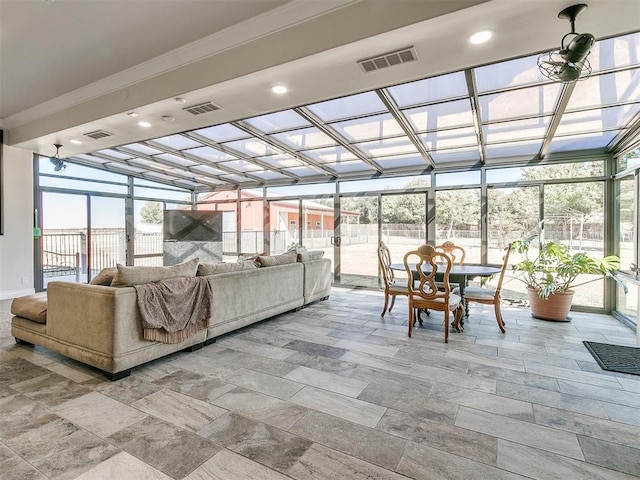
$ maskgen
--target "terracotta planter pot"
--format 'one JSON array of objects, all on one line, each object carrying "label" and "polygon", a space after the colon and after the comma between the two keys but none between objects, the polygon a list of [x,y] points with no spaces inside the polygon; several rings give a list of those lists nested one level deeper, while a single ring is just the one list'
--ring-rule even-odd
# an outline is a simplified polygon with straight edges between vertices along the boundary
[{"label": "terracotta planter pot", "polygon": [[565,292],[560,292],[553,294],[547,299],[541,299],[538,295],[537,290],[532,288],[528,288],[528,297],[531,308],[532,314],[535,318],[554,321],[570,321],[568,314],[571,308],[574,291],[570,290]]}]

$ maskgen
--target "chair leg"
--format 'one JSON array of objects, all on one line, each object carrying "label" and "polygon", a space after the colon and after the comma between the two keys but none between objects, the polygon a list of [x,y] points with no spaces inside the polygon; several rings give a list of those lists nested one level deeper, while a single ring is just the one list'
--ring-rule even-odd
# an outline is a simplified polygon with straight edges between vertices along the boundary
[{"label": "chair leg", "polygon": [[497,322],[500,329],[501,333],[505,334],[505,324],[501,313],[500,302],[499,300],[494,303],[494,308],[496,319]]},{"label": "chair leg", "polygon": [[448,309],[445,309],[444,313],[444,317],[445,337],[445,343],[448,343],[449,325],[449,313]]},{"label": "chair leg", "polygon": [[463,310],[461,306],[458,306],[454,311],[454,321],[453,325],[457,332],[461,333],[462,331],[463,333],[463,327],[461,324],[461,320],[463,316]]},{"label": "chair leg", "polygon": [[381,315],[383,318],[387,310],[388,300],[389,300],[389,296],[387,292],[385,292],[383,309]]},{"label": "chair leg", "polygon": [[393,295],[391,299],[391,305],[389,307],[388,312],[392,312],[391,311],[395,303],[396,297],[396,295]]},{"label": "chair leg", "polygon": [[409,302],[409,312],[408,331],[408,337],[412,337],[412,333],[414,318],[413,310],[414,308],[412,302]]}]

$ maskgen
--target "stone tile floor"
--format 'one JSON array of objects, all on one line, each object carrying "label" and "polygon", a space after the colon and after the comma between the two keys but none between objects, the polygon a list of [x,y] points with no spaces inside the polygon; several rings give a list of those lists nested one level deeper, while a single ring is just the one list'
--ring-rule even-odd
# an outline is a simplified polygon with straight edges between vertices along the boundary
[{"label": "stone tile floor", "polygon": [[131,377],[112,383],[90,368],[46,350],[15,345],[7,330],[8,302],[0,302],[0,444],[0,479],[187,479],[192,480],[315,479],[619,479],[640,477],[640,377],[602,371],[581,343],[584,339],[635,346],[635,333],[608,316],[574,313],[570,324],[533,320],[526,308],[504,306],[507,334],[500,334],[491,309],[473,305],[464,333],[451,333],[449,345],[443,343],[442,314],[434,312],[409,340],[406,335],[407,303],[399,298],[393,313],[381,318],[382,295],[375,292],[334,288],[330,299],[237,331],[196,352],[175,354],[134,369]]}]

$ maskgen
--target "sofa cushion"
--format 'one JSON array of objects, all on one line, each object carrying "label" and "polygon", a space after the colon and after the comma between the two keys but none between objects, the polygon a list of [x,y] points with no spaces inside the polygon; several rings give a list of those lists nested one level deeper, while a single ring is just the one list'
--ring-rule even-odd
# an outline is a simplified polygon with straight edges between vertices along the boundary
[{"label": "sofa cushion", "polygon": [[261,267],[267,267],[271,266],[284,265],[292,263],[296,263],[297,259],[297,254],[294,252],[271,256],[259,256],[257,259],[257,263],[259,263]]},{"label": "sofa cushion", "polygon": [[321,251],[312,251],[302,252],[297,254],[297,261],[301,263],[309,262],[315,260],[319,260],[317,259],[323,258],[325,252],[320,250]]},{"label": "sofa cushion", "polygon": [[251,270],[256,269],[257,265],[252,261],[244,261],[236,263],[223,263],[203,264],[199,264],[197,270],[197,276],[205,276],[238,271]]},{"label": "sofa cushion", "polygon": [[14,298],[11,304],[10,310],[13,315],[20,316],[41,324],[46,324],[47,302],[47,295],[45,291],[17,298]]},{"label": "sofa cushion", "polygon": [[199,261],[198,257],[186,262],[172,266],[160,267],[132,266],[117,265],[117,271],[110,286],[117,287],[121,287],[137,285],[178,277],[195,277]]},{"label": "sofa cushion", "polygon": [[[237,262],[238,263],[240,263],[246,261],[256,262],[258,257],[261,256],[266,256],[268,252],[261,252],[263,253],[247,254],[242,254],[238,255]],[[255,265],[258,267],[261,265]]]},{"label": "sofa cushion", "polygon": [[96,285],[110,286],[117,271],[117,267],[109,267],[103,269],[94,277],[89,281],[89,284]]}]

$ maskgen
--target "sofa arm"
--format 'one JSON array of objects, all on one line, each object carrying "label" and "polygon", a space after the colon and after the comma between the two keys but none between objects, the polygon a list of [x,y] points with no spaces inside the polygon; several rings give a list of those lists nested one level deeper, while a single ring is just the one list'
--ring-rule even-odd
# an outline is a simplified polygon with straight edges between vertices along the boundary
[{"label": "sofa arm", "polygon": [[321,258],[321,259],[309,261],[303,263],[304,269],[304,303],[307,304],[329,296],[331,288],[332,278],[331,260],[327,258]]},{"label": "sofa arm", "polygon": [[47,284],[47,316],[46,333],[53,338],[97,352],[108,355],[117,354],[130,348],[130,343],[138,343],[141,338],[140,332],[141,328],[138,312],[135,289],[131,287],[117,288],[104,286],[56,281]]}]

